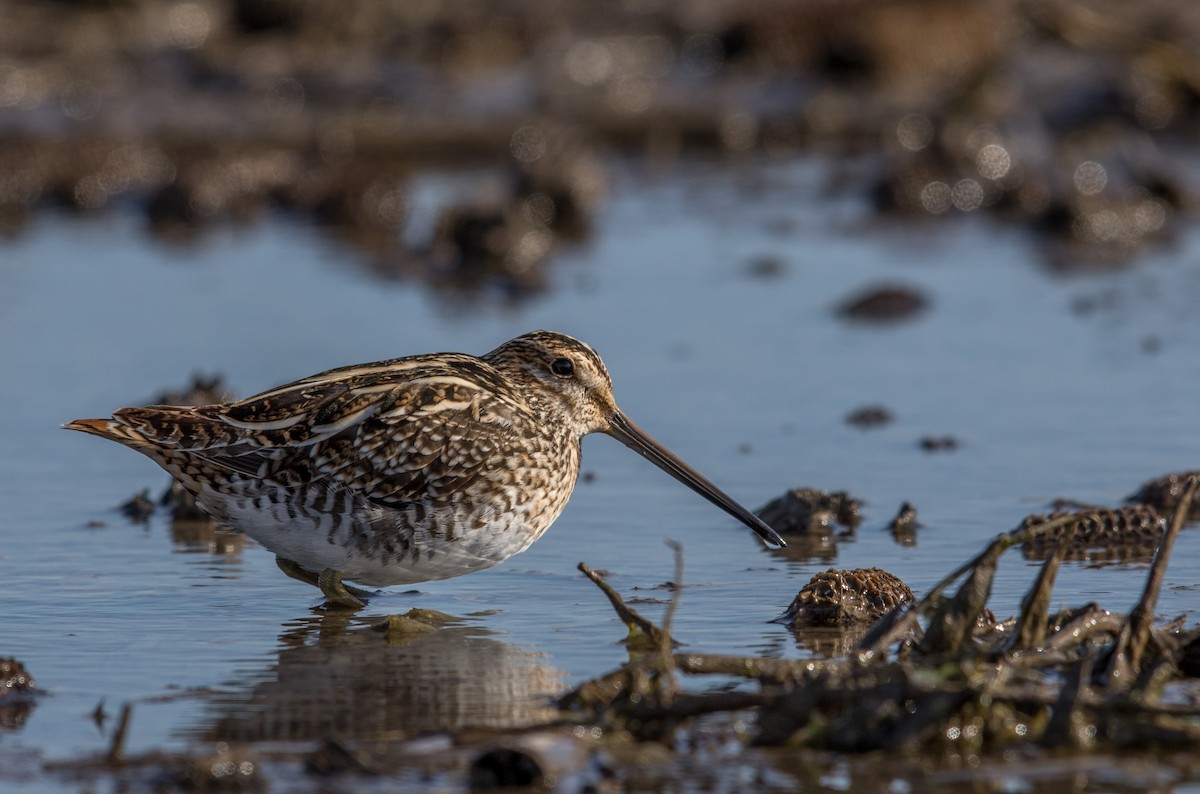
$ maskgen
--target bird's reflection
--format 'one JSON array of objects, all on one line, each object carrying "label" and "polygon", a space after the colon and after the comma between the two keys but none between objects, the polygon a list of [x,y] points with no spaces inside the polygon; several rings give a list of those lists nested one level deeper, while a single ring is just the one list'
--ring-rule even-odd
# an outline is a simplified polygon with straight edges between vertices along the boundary
[{"label": "bird's reflection", "polygon": [[244,546],[246,536],[220,527],[207,518],[181,518],[173,517],[170,521],[171,542],[181,551],[188,553],[205,553],[232,558],[239,558]]},{"label": "bird's reflection", "polygon": [[301,741],[333,735],[347,739],[401,738],[436,731],[454,731],[470,727],[510,729],[551,718],[550,698],[564,690],[564,673],[548,665],[546,656],[500,640],[484,629],[461,622],[421,633],[387,632],[380,618],[357,618],[328,613],[297,620],[281,635],[275,665],[260,672],[249,672],[231,694],[217,698],[196,733],[215,741]]}]

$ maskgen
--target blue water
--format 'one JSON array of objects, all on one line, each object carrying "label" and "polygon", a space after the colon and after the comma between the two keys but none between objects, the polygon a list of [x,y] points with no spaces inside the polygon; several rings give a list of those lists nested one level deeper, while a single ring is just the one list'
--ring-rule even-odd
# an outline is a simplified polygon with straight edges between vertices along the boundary
[{"label": "blue water", "polygon": [[[674,577],[668,538],[683,543],[687,570],[674,633],[696,650],[798,656],[805,653],[783,627],[768,623],[824,563],[773,558],[746,530],[609,438],[584,441],[584,481],[556,526],[533,549],[493,570],[379,597],[364,614],[376,616],[420,606],[472,618],[442,639],[383,646],[320,640],[317,591],[278,574],[271,555],[247,540],[225,551],[174,541],[162,511],[142,527],[112,509],[142,488],[158,493],[167,479],[152,463],[118,446],[58,429],[61,422],[141,402],[199,372],[219,372],[243,396],[328,367],[439,349],[479,353],[534,327],[561,330],[593,343],[608,363],[624,411],[751,509],[797,485],[847,490],[867,502],[857,537],[838,546],[837,567],[883,566],[921,592],[999,533],[1058,497],[1114,505],[1148,478],[1200,464],[1194,419],[1200,372],[1200,229],[1193,227],[1122,272],[1071,278],[1050,274],[1028,234],[977,218],[879,223],[856,197],[835,194],[821,165],[784,167],[683,167],[651,177],[622,173],[587,242],[555,254],[547,293],[522,302],[447,300],[418,283],[376,280],[355,253],[283,218],[209,233],[187,247],[153,242],[135,216],[42,217],[0,247],[0,653],[21,659],[47,691],[22,729],[0,734],[0,757],[70,758],[107,748],[112,720],[99,730],[89,716],[102,699],[109,714],[133,701],[130,752],[199,743],[217,720],[254,714],[297,679],[319,699],[383,677],[398,712],[380,723],[389,730],[419,712],[422,727],[528,720],[546,695],[620,664],[622,630],[602,595],[574,570],[580,559],[614,573],[610,583],[629,597],[667,598],[653,587]],[[929,295],[932,306],[915,320],[888,327],[854,326],[833,313],[848,295],[881,281],[909,285]],[[1140,593],[1146,566],[1069,567],[1059,577],[1056,606],[1095,601],[1125,611]],[[1188,529],[1177,544],[1159,610],[1164,616],[1193,611],[1200,578],[1200,535]],[[1001,616],[1014,610],[1035,569],[1014,554],[1003,562],[992,605]],[[904,499],[917,505],[922,526],[915,547],[896,546],[885,527]],[[885,404],[897,418],[884,428],[864,432],[843,423],[845,413],[864,404]],[[916,447],[923,434],[956,436],[957,451],[929,454]],[[767,256],[783,263],[777,277],[751,276],[750,263]],[[433,175],[415,189],[432,201],[447,191]],[[346,700],[329,708],[356,716],[371,706]]]}]

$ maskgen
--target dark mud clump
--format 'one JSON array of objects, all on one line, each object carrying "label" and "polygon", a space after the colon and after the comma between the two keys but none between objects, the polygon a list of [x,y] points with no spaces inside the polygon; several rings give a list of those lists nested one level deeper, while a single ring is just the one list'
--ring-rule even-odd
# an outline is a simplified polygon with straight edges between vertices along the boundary
[{"label": "dark mud clump", "polygon": [[23,698],[34,694],[38,691],[35,681],[21,662],[13,658],[6,658],[0,657],[0,703]]},{"label": "dark mud clump", "polygon": [[766,504],[756,512],[759,517],[778,532],[785,534],[826,533],[836,522],[852,532],[861,522],[861,502],[844,491],[829,492],[811,488],[798,488],[790,491]]},{"label": "dark mud clump", "polygon": [[1146,505],[1133,505],[1120,508],[1091,508],[1075,511],[1060,511],[1045,515],[1031,515],[1025,518],[1016,530],[1020,531],[1053,523],[1054,529],[1031,537],[1022,546],[1022,552],[1027,560],[1045,560],[1062,546],[1063,559],[1099,562],[1145,562],[1151,559],[1161,544],[1167,528],[1167,519],[1153,507]]},{"label": "dark mud clump", "polygon": [[164,390],[155,396],[151,403],[157,405],[181,405],[196,406],[230,402],[236,399],[235,393],[227,387],[223,374],[207,375],[194,372],[189,382],[181,388],[172,388]]},{"label": "dark mud clump", "polygon": [[753,278],[765,280],[774,279],[783,275],[787,270],[786,262],[777,256],[766,255],[752,258],[745,267],[746,274]]},{"label": "dark mud clump", "polygon": [[607,183],[604,169],[583,136],[565,127],[544,124],[520,127],[513,135],[511,169],[491,198],[445,208],[436,222],[432,244],[425,254],[439,273],[439,282],[472,289],[500,283],[513,294],[540,292],[545,288],[542,266],[559,240],[580,241],[589,236],[592,215],[602,203]]},{"label": "dark mud clump", "polygon": [[1013,4],[1014,15],[992,6],[987,32],[977,31],[969,68],[943,84],[940,100],[896,110],[887,161],[877,194],[883,211],[939,216],[985,212],[1038,229],[1050,264],[1067,268],[1119,265],[1147,243],[1165,237],[1175,216],[1195,200],[1196,184],[1177,169],[1184,138],[1194,135],[1200,89],[1195,78],[1200,39],[1200,13],[1185,3],[1155,2],[1133,9],[1113,1]]},{"label": "dark mud clump", "polygon": [[882,286],[871,288],[849,298],[839,305],[836,311],[837,315],[847,320],[876,323],[890,323],[914,318],[928,306],[928,300],[919,292],[909,287],[897,286]]},{"label": "dark mud clump", "polygon": [[845,418],[846,424],[865,430],[881,427],[893,421],[894,417],[891,411],[883,406],[871,405],[856,409],[847,414]]},{"label": "dark mud clump", "polygon": [[841,570],[831,569],[815,575],[799,592],[782,617],[777,621],[792,626],[805,625],[830,627],[871,624],[898,606],[914,601],[914,595],[908,586],[895,575],[878,568]]},{"label": "dark mud clump", "polygon": [[836,540],[840,536],[852,536],[861,521],[861,502],[843,491],[829,492],[811,488],[798,488],[790,491],[766,504],[757,511],[759,517],[778,532],[787,537],[788,547],[773,552],[790,560],[804,561],[813,560],[831,561],[837,554]]},{"label": "dark mud clump", "polygon": [[949,452],[957,450],[960,444],[958,438],[952,435],[927,435],[920,438],[917,443],[918,447],[923,451],[931,453],[936,452]]},{"label": "dark mud clump", "polygon": [[898,544],[911,546],[916,544],[916,531],[920,525],[917,519],[917,508],[906,500],[900,507],[896,515],[889,524],[889,528]]},{"label": "dark mud clump", "polygon": [[[1200,473],[1196,472],[1184,472],[1165,475],[1144,483],[1137,492],[1128,498],[1128,502],[1150,506],[1165,514],[1172,512],[1178,505],[1189,481]],[[1200,519],[1200,506],[1193,502],[1189,515],[1190,520]]]},{"label": "dark mud clump", "polygon": [[0,657],[0,729],[12,729],[21,727],[26,721],[34,706],[35,697],[40,693],[35,681],[21,662],[16,659]]},{"label": "dark mud clump", "polygon": [[150,498],[148,490],[144,490],[128,499],[117,508],[121,514],[134,523],[143,524],[147,522],[154,513],[156,508],[154,501]]},{"label": "dark mud clump", "polygon": [[[335,12],[312,2],[159,3],[34,3],[0,0],[6,58],[0,66],[0,232],[18,233],[34,213],[55,209],[88,214],[119,206],[142,214],[151,233],[186,242],[216,224],[243,224],[277,211],[314,223],[359,249],[367,266],[382,276],[427,280],[435,289],[520,296],[544,287],[543,263],[552,252],[585,238],[603,186],[610,152],[662,160],[697,152],[785,161],[806,150],[858,156],[871,165],[851,188],[873,197],[881,215],[947,217],[985,213],[1035,229],[1051,263],[1064,267],[1119,264],[1149,243],[1168,236],[1178,217],[1193,212],[1198,193],[1194,139],[1200,120],[1200,11],[1188,0],[963,4],[954,0],[837,4],[723,3],[704,9],[680,1],[597,9],[576,0],[549,7],[488,0],[477,5],[345,2]],[[465,169],[497,188],[492,198],[453,198],[419,243],[405,238],[405,225],[415,216],[413,184],[426,172]]]}]

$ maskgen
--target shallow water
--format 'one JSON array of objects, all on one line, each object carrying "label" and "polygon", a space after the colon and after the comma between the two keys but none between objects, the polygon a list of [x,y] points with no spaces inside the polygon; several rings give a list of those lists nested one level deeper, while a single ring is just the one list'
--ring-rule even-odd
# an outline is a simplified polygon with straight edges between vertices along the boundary
[{"label": "shallow water", "polygon": [[[883,566],[921,592],[995,536],[1059,497],[1113,505],[1150,477],[1198,466],[1193,424],[1200,338],[1200,229],[1191,229],[1129,270],[1084,278],[1049,275],[1025,233],[974,219],[879,224],[858,199],[836,194],[822,165],[793,166],[687,167],[650,177],[623,174],[587,243],[558,255],[548,294],[521,303],[436,299],[421,285],[375,280],[349,252],[282,218],[213,233],[187,248],[151,242],[133,217],[42,218],[16,239],[0,242],[0,503],[0,654],[21,659],[47,691],[22,729],[0,734],[3,757],[69,758],[105,750],[112,720],[99,729],[89,716],[101,700],[111,717],[125,701],[136,703],[128,750],[183,747],[216,736],[279,740],[325,735],[408,735],[469,725],[503,726],[535,719],[547,695],[619,664],[623,631],[602,595],[575,571],[578,560],[613,572],[611,583],[653,618],[671,593],[654,587],[674,577],[668,538],[683,542],[687,571],[674,634],[698,650],[797,657],[808,653],[783,627],[770,623],[814,572],[828,567]],[[141,402],[199,372],[219,372],[243,395],[332,366],[433,350],[481,353],[522,332],[543,327],[569,332],[594,344],[609,364],[622,408],[652,434],[752,509],[797,485],[847,490],[868,502],[856,537],[838,544],[836,561],[774,557],[730,519],[608,438],[584,441],[584,481],[554,528],[528,551],[494,570],[381,595],[363,614],[374,617],[418,606],[469,617],[462,627],[392,645],[365,630],[321,622],[317,591],[281,576],[269,554],[248,540],[190,536],[159,513],[137,526],[112,509],[138,490],[164,488],[167,478],[152,463],[120,447],[58,429],[61,422]],[[912,285],[932,297],[932,306],[912,322],[864,327],[836,318],[834,308],[854,291],[882,281]],[[1056,606],[1094,601],[1123,612],[1137,599],[1146,566],[1069,566],[1059,577]],[[1177,542],[1159,612],[1192,614],[1200,578],[1200,535],[1188,529]],[[1034,570],[1014,552],[1004,560],[991,605],[1001,616],[1014,610]],[[916,546],[897,546],[885,526],[905,499],[918,506],[921,525]],[[842,422],[847,411],[878,402],[897,416],[880,430],[860,431]],[[923,434],[956,436],[957,451],[925,454],[916,443]],[[464,181],[431,177],[416,193],[433,201]],[[768,256],[784,265],[777,276],[752,275],[751,263]]]}]

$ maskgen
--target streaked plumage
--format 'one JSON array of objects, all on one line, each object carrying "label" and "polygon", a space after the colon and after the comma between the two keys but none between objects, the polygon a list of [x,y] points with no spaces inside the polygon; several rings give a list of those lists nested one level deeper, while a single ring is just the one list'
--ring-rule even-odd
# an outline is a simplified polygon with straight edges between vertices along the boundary
[{"label": "streaked plumage", "polygon": [[277,555],[286,573],[319,584],[331,601],[353,605],[353,597],[343,598],[339,576],[376,587],[451,577],[490,567],[530,546],[562,512],[578,477],[581,437],[598,431],[611,434],[750,526],[764,540],[783,545],[772,530],[640,431],[616,408],[606,367],[591,347],[563,334],[540,331],[521,336],[480,357],[454,353],[422,355],[330,370],[233,403],[193,407],[161,406],[119,409],[111,419],[75,420],[65,426],[118,441],[150,457],[181,482],[215,519],[247,534]]}]

